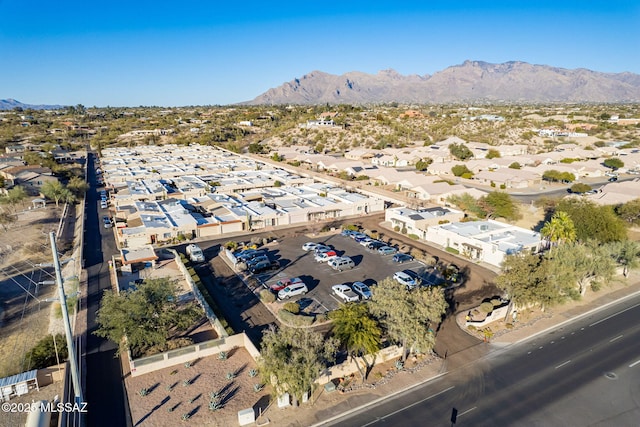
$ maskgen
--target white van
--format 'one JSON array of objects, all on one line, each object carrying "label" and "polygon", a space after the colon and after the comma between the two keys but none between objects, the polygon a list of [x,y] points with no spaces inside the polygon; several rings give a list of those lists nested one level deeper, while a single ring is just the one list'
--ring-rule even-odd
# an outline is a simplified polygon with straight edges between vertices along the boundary
[{"label": "white van", "polygon": [[278,292],[278,299],[282,300],[283,299],[287,299],[293,296],[307,294],[308,290],[307,286],[304,283],[301,282],[297,283],[293,283],[287,286],[283,289]]},{"label": "white van", "polygon": [[328,263],[329,266],[335,270],[340,271],[351,269],[355,267],[355,263],[354,262],[351,258],[347,257],[340,257],[330,260]]}]

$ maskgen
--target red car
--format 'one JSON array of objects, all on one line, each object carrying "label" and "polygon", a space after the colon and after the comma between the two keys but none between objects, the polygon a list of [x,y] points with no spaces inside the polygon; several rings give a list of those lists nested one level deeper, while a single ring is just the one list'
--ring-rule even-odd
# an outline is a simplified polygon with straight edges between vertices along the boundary
[{"label": "red car", "polygon": [[297,283],[303,283],[303,282],[300,278],[296,277],[293,278],[280,280],[274,284],[269,287],[271,291],[276,293],[290,285]]}]

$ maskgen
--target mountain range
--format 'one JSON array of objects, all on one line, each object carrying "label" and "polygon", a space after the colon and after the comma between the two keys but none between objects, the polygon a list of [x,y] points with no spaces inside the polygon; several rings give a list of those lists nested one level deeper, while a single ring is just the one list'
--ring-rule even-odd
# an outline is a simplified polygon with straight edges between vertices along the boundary
[{"label": "mountain range", "polygon": [[356,71],[337,76],[320,71],[315,71],[271,89],[243,105],[278,104],[363,104],[392,102],[426,104],[473,102],[471,103],[543,103],[566,102],[615,103],[640,102],[640,75],[628,72],[618,73],[606,73],[583,69],[567,69],[516,61],[496,64],[469,60],[462,64],[449,67],[432,75],[402,75],[392,69],[370,74]]},{"label": "mountain range", "polygon": [[24,110],[30,109],[35,110],[42,110],[59,109],[64,107],[60,105],[39,105],[25,104],[21,102],[14,99],[8,98],[10,99],[0,99],[0,110],[13,110],[16,108],[21,108]]}]

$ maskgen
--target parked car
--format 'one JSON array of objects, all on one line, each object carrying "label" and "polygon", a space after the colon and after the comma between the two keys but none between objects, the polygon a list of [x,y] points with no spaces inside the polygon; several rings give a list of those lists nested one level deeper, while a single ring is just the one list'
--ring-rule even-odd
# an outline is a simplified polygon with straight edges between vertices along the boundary
[{"label": "parked car", "polygon": [[395,253],[392,259],[394,262],[401,263],[407,262],[413,260],[413,256],[403,253]]},{"label": "parked car", "polygon": [[280,263],[276,260],[270,260],[265,261],[263,260],[252,265],[248,270],[253,274],[257,274],[261,273],[265,271],[271,271],[276,270],[280,267]]},{"label": "parked car", "polygon": [[358,233],[360,234],[355,237],[354,236],[354,240],[359,243],[365,240],[371,240],[371,238],[365,234],[361,233]]},{"label": "parked car", "polygon": [[319,254],[315,256],[315,261],[318,262],[326,262],[330,261],[330,260],[338,257],[337,253],[335,251],[331,250],[330,251],[322,253]]},{"label": "parked car", "polygon": [[361,299],[366,300],[370,299],[372,295],[370,288],[364,283],[363,282],[355,281],[351,286],[352,290],[357,294],[359,295]]},{"label": "parked car", "polygon": [[111,218],[107,216],[103,216],[103,220],[104,228],[111,228],[113,224]]},{"label": "parked car", "polygon": [[292,277],[294,278],[278,280],[275,284],[272,284],[269,288],[270,290],[276,293],[290,285],[304,282],[301,279],[297,277]]},{"label": "parked car", "polygon": [[334,250],[331,247],[323,244],[318,244],[314,250],[315,254],[317,255],[321,253],[325,253]]},{"label": "parked car", "polygon": [[307,286],[303,283],[296,283],[288,286],[278,292],[278,299],[282,300],[283,299],[288,299],[294,296],[307,294],[308,290]]},{"label": "parked car", "polygon": [[394,273],[393,278],[395,280],[399,283],[407,287],[407,289],[411,289],[417,287],[418,285],[416,281],[410,276],[401,270],[400,272],[398,272]]},{"label": "parked car", "polygon": [[360,245],[367,247],[367,246],[369,243],[374,241],[375,240],[368,237],[364,239],[360,241],[359,240]]},{"label": "parked car", "polygon": [[102,200],[100,205],[102,209],[104,209],[108,208],[108,202],[104,200]]},{"label": "parked car", "polygon": [[340,284],[332,286],[332,290],[334,294],[345,302],[355,302],[359,301],[359,297],[348,285],[344,284]]},{"label": "parked car", "polygon": [[315,249],[318,245],[318,243],[312,242],[308,242],[302,245],[302,248],[304,251],[308,251],[315,250]]},{"label": "parked car", "polygon": [[386,255],[395,254],[397,251],[398,250],[394,248],[389,246],[383,246],[378,249],[378,253],[382,255]]},{"label": "parked car", "polygon": [[249,269],[256,264],[260,262],[266,261],[270,261],[269,257],[266,255],[262,254],[251,258],[252,259],[246,261],[247,267],[247,269]]},{"label": "parked car", "polygon": [[205,258],[204,254],[202,250],[198,245],[194,244],[189,244],[186,248],[186,252],[191,262],[204,262]]},{"label": "parked car", "polygon": [[369,242],[368,242],[366,246],[368,250],[377,250],[381,247],[386,246],[386,244],[385,243],[378,240],[373,240]]},{"label": "parked car", "polygon": [[355,263],[354,262],[351,258],[347,257],[338,257],[328,261],[328,265],[335,270],[340,271],[351,269],[355,267]]},{"label": "parked car", "polygon": [[359,232],[353,232],[350,236],[353,240],[362,239],[368,237],[366,234]]},{"label": "parked car", "polygon": [[253,249],[249,249],[247,250],[239,252],[241,253],[236,254],[236,260],[239,262],[245,262],[250,261],[250,260],[259,256],[266,255],[266,251],[261,249],[259,250]]},{"label": "parked car", "polygon": [[356,231],[350,230],[344,229],[346,230],[342,230],[341,235],[342,236],[346,237],[350,237]]}]

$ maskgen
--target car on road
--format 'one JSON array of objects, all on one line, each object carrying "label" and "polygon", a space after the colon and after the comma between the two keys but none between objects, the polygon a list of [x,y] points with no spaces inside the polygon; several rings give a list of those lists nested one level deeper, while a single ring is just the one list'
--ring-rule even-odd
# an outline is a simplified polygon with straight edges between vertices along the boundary
[{"label": "car on road", "polygon": [[403,253],[395,253],[392,259],[393,262],[400,263],[408,262],[413,260],[413,256]]},{"label": "car on road", "polygon": [[618,177],[616,176],[612,176],[607,180],[610,182],[616,182],[618,179]]},{"label": "car on road", "polygon": [[333,269],[338,271],[342,271],[354,268],[355,264],[353,260],[349,257],[338,257],[328,261],[328,265]]},{"label": "car on road", "polygon": [[297,277],[292,277],[294,278],[284,279],[280,280],[268,287],[271,291],[276,293],[290,285],[304,282],[301,279]]},{"label": "car on road", "polygon": [[341,299],[345,302],[355,302],[359,301],[359,297],[348,285],[344,284],[340,284],[332,286],[332,290],[335,295],[340,299]]},{"label": "car on road", "polygon": [[359,295],[361,299],[366,300],[370,299],[372,295],[370,288],[364,283],[363,282],[355,281],[351,286],[352,290],[357,294]]},{"label": "car on road", "polygon": [[377,250],[379,254],[384,255],[388,255],[395,254],[397,251],[398,250],[390,246],[384,246],[382,247],[381,247]]},{"label": "car on road", "polygon": [[308,242],[302,245],[302,248],[304,251],[308,251],[315,250],[315,249],[318,245],[318,243],[312,242]]},{"label": "car on road", "polygon": [[322,253],[319,254],[315,256],[315,261],[318,262],[326,262],[330,261],[330,260],[338,257],[337,253],[335,251],[331,250],[330,251]]},{"label": "car on road", "polygon": [[417,281],[404,271],[402,271],[394,273],[393,278],[395,280],[399,283],[407,287],[407,289],[412,289],[418,286],[418,285]]},{"label": "car on road", "polygon": [[288,299],[294,296],[307,294],[308,290],[307,286],[303,282],[299,283],[291,284],[278,292],[278,299],[282,300],[284,299]]},{"label": "car on road", "polygon": [[276,270],[280,267],[280,263],[276,260],[270,260],[264,261],[264,260],[252,265],[249,269],[250,273],[254,274],[258,274],[267,271],[271,271]]}]

